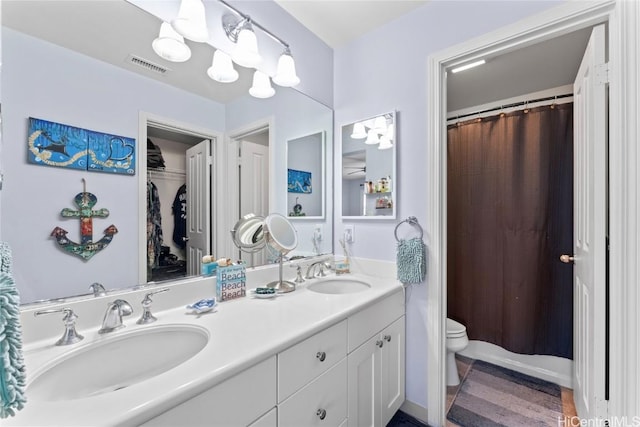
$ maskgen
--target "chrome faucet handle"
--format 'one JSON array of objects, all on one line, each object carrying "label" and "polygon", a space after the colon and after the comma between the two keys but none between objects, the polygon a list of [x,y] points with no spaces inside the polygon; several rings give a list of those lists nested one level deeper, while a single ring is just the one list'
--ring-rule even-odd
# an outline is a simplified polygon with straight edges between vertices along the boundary
[{"label": "chrome faucet handle", "polygon": [[104,287],[101,283],[95,282],[89,286],[89,288],[93,293],[94,297],[102,296],[106,295],[106,291]]},{"label": "chrome faucet handle", "polygon": [[302,275],[301,266],[299,263],[296,267],[296,274],[297,272],[296,279],[293,281],[298,284],[305,282],[305,280]]},{"label": "chrome faucet handle", "polygon": [[133,310],[130,304],[126,301],[122,299],[117,299],[108,304],[103,321],[102,326],[98,333],[101,334],[107,333],[123,327],[122,318],[124,316],[132,315]]},{"label": "chrome faucet handle", "polygon": [[151,313],[150,309],[153,301],[152,302],[151,296],[160,293],[164,292],[169,291],[169,288],[165,288],[146,293],[141,303],[143,308],[143,312],[141,316],[136,323],[139,324],[146,324],[155,322],[158,319]]},{"label": "chrome faucet handle", "polygon": [[59,313],[64,312],[63,321],[65,326],[65,330],[62,337],[54,344],[57,346],[69,345],[81,341],[84,337],[76,332],[75,326],[78,316],[69,308],[63,308],[59,309],[52,309],[36,311],[33,316],[39,316],[45,314]]}]

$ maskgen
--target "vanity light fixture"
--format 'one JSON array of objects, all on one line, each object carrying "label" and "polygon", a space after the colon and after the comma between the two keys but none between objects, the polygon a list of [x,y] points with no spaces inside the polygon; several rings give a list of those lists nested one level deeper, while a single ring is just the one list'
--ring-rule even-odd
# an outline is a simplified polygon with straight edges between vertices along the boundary
[{"label": "vanity light fixture", "polygon": [[225,14],[223,17],[223,28],[228,38],[236,44],[235,48],[231,56],[233,61],[237,64],[249,68],[255,68],[261,63],[262,59],[258,51],[257,37],[253,29],[251,17],[242,15],[242,19],[230,14]]},{"label": "vanity light fixture", "polygon": [[385,134],[387,131],[387,125],[386,118],[383,116],[379,116],[374,119],[373,128],[378,134]]},{"label": "vanity light fixture", "polygon": [[155,53],[164,59],[173,62],[183,62],[188,60],[191,56],[191,50],[185,43],[183,37],[175,31],[169,23],[163,22],[160,29],[158,37],[152,41],[152,47]]},{"label": "vanity light fixture", "polygon": [[383,150],[392,148],[393,146],[390,139],[386,136],[388,135],[382,135],[379,140],[380,140],[380,143],[378,147],[379,150]]},{"label": "vanity light fixture", "polygon": [[296,73],[295,63],[291,54],[290,48],[287,46],[279,58],[278,61],[276,74],[273,78],[273,82],[283,87],[291,87],[297,85],[300,81],[300,80]]},{"label": "vanity light fixture", "polygon": [[255,70],[253,78],[253,84],[249,91],[250,95],[257,98],[268,98],[274,95],[275,91],[271,85],[269,76],[259,70]]},{"label": "vanity light fixture", "polygon": [[211,67],[208,68],[207,73],[210,78],[221,83],[229,83],[234,82],[239,78],[239,73],[234,69],[231,57],[226,53],[218,49],[214,53]]},{"label": "vanity light fixture", "polygon": [[370,129],[367,134],[367,139],[365,140],[365,144],[372,145],[377,144],[380,142],[378,134],[374,129]]},{"label": "vanity light fixture", "polygon": [[483,59],[477,61],[460,66],[452,69],[450,72],[455,73],[466,70],[485,64],[487,62]]},{"label": "vanity light fixture", "polygon": [[362,139],[367,138],[367,133],[365,127],[365,125],[361,122],[355,122],[353,126],[353,130],[351,136],[351,138],[356,139]]},{"label": "vanity light fixture", "polygon": [[205,8],[202,0],[181,0],[178,17],[170,22],[175,31],[183,37],[196,42],[205,42],[209,40],[209,35],[206,23]]}]

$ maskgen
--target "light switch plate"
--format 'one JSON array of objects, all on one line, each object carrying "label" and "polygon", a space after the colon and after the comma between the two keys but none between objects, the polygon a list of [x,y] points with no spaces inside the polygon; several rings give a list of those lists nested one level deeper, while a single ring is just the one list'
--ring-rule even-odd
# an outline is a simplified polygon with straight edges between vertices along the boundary
[{"label": "light switch plate", "polygon": [[344,226],[344,235],[343,233],[345,243],[349,243],[350,244],[355,242],[355,228],[353,224],[349,224]]}]

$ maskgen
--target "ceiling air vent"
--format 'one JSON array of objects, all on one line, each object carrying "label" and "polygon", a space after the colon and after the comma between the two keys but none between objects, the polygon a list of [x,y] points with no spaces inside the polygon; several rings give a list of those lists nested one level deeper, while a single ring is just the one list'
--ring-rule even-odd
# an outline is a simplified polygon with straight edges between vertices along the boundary
[{"label": "ceiling air vent", "polygon": [[171,70],[161,65],[159,65],[151,62],[142,58],[130,54],[127,58],[127,62],[138,66],[146,69],[153,72],[163,75]]}]

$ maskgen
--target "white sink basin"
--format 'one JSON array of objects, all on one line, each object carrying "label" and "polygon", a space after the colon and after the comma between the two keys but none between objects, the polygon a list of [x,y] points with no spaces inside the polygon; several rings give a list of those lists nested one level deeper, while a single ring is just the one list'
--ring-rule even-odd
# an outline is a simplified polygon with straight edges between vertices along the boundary
[{"label": "white sink basin", "polygon": [[309,285],[307,287],[310,291],[326,294],[347,294],[361,292],[370,289],[371,286],[365,282],[360,280],[349,278],[333,278],[322,280]]},{"label": "white sink basin", "polygon": [[79,399],[116,391],[146,380],[169,370],[183,363],[198,353],[208,343],[208,334],[201,328],[182,325],[150,327],[132,332],[118,331],[100,341],[85,346],[53,362],[27,386],[26,394],[30,400],[55,401]]}]

